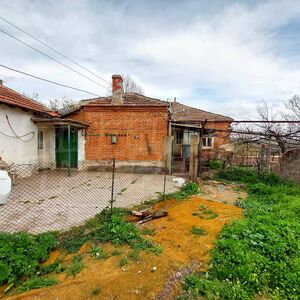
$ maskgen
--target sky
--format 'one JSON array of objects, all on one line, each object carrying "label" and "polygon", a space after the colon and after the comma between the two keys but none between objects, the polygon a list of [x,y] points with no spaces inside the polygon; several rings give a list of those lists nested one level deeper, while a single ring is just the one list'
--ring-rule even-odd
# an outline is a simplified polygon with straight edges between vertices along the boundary
[{"label": "sky", "polygon": [[[81,0],[63,0],[59,1],[39,0],[0,0],[0,17],[5,18],[106,80],[99,79],[43,46],[0,19],[0,29],[5,31],[105,86],[105,88],[83,77],[0,32],[0,64],[81,89],[103,96],[107,94],[112,74],[129,74],[145,91],[145,95],[165,100],[176,98],[179,102],[206,110],[240,119],[254,118],[256,114],[256,106],[265,102],[275,111],[283,109],[283,103],[296,94],[300,94],[300,0],[244,1],[215,0],[159,1],[127,0],[121,1]],[[4,69],[0,66],[0,77],[5,85],[30,96],[37,92],[39,100],[46,103],[51,99],[66,97],[77,100],[94,97],[85,93],[56,86]]]}]

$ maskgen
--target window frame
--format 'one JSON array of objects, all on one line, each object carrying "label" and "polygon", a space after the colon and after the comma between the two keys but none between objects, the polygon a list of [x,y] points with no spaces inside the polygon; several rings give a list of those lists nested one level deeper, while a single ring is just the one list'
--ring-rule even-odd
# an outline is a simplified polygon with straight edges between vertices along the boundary
[{"label": "window frame", "polygon": [[43,150],[44,148],[44,131],[42,130],[38,130],[38,150]]},{"label": "window frame", "polygon": [[[211,136],[207,135],[209,136],[203,136],[202,139],[202,148],[205,149],[213,149],[214,147],[214,138],[215,137]],[[209,142],[208,144],[209,139],[211,140],[211,144],[212,145],[208,146]],[[204,144],[204,140],[206,141]]]},{"label": "window frame", "polygon": [[177,145],[181,145],[183,142],[183,131],[176,131],[175,134],[175,144]]}]

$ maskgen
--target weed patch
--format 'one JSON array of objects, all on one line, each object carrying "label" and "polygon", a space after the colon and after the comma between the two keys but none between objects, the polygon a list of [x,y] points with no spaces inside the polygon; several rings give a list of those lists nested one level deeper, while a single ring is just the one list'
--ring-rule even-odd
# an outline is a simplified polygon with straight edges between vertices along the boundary
[{"label": "weed patch", "polygon": [[22,293],[29,290],[46,287],[51,286],[57,284],[57,280],[53,278],[48,278],[32,277],[20,285],[17,289],[17,293]]},{"label": "weed patch", "polygon": [[77,274],[84,268],[83,259],[82,255],[79,254],[79,255],[74,256],[72,259],[72,263],[67,269],[66,267],[66,272],[68,276],[72,276],[73,277]]},{"label": "weed patch", "polygon": [[199,236],[204,235],[205,235],[207,234],[205,230],[203,228],[199,227],[197,227],[193,226],[191,230],[191,233],[195,235],[201,235]]},{"label": "weed patch", "polygon": [[99,259],[105,259],[109,257],[109,256],[104,250],[102,247],[96,247],[94,246],[92,247],[87,251],[91,256],[96,258]]},{"label": "weed patch", "polygon": [[200,189],[198,184],[194,183],[187,183],[181,187],[179,191],[172,193],[164,194],[166,195],[160,194],[159,198],[159,201],[172,199],[176,199],[178,201],[183,200],[187,198],[192,195],[196,195],[200,193]]},{"label": "weed patch", "polygon": [[199,212],[195,212],[191,214],[194,216],[196,216],[202,219],[209,220],[209,219],[213,219],[219,216],[218,215],[218,214],[213,211],[209,209],[204,205],[200,205],[202,206],[199,206]]},{"label": "weed patch", "polygon": [[122,268],[128,265],[129,261],[128,257],[124,256],[126,257],[120,258],[122,259],[118,262],[118,266],[121,268]]},{"label": "weed patch", "polygon": [[8,283],[9,284],[13,283],[14,284],[22,278],[28,278],[34,276],[41,268],[40,263],[46,260],[50,252],[57,244],[54,235],[47,233],[35,236],[25,233],[17,233],[13,234],[5,233],[0,233],[0,284]]},{"label": "weed patch", "polygon": [[122,254],[122,251],[118,249],[114,249],[111,253],[112,256],[118,256]]},{"label": "weed patch", "polygon": [[145,235],[154,235],[155,233],[155,229],[144,228],[142,231],[142,234]]}]

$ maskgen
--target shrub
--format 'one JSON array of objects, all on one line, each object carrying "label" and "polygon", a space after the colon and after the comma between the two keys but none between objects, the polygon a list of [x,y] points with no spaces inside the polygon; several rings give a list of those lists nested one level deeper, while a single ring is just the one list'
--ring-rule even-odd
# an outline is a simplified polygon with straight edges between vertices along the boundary
[{"label": "shrub", "polygon": [[217,159],[213,159],[215,160],[209,160],[208,163],[208,168],[210,169],[214,169],[218,170],[222,168],[222,161]]},{"label": "shrub", "polygon": [[257,183],[259,180],[258,174],[256,170],[252,168],[238,167],[228,167],[228,168],[220,170],[218,174],[219,178],[231,181],[239,181],[247,183]]}]

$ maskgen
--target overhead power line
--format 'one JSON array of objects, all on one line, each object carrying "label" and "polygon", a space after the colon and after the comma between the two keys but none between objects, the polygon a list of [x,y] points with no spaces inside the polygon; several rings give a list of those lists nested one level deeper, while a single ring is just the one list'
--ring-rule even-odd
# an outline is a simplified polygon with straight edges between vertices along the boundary
[{"label": "overhead power line", "polygon": [[24,45],[39,53],[52,60],[63,66],[68,69],[89,80],[94,83],[104,88],[110,92],[111,90],[107,87],[99,83],[93,79],[72,68],[63,63],[49,55],[38,49],[21,40],[7,32],[1,29],[0,28],[0,32],[14,39]]},{"label": "overhead power line", "polygon": [[49,49],[65,58],[66,59],[76,65],[80,67],[86,71],[100,79],[110,85],[110,82],[106,80],[94,72],[88,69],[82,65],[78,63],[72,59],[68,57],[61,52],[50,46],[41,40],[37,38],[31,34],[27,32],[10,21],[0,16],[0,20],[1,19],[15,28],[22,32],[36,41],[42,44]]},{"label": "overhead power line", "polygon": [[100,96],[98,95],[88,91],[71,86],[63,84],[50,80],[44,78],[31,74],[15,69],[4,65],[0,64],[0,67],[2,67],[11,71],[19,73],[36,79],[40,80],[56,85],[67,88],[82,92],[98,97]]}]

